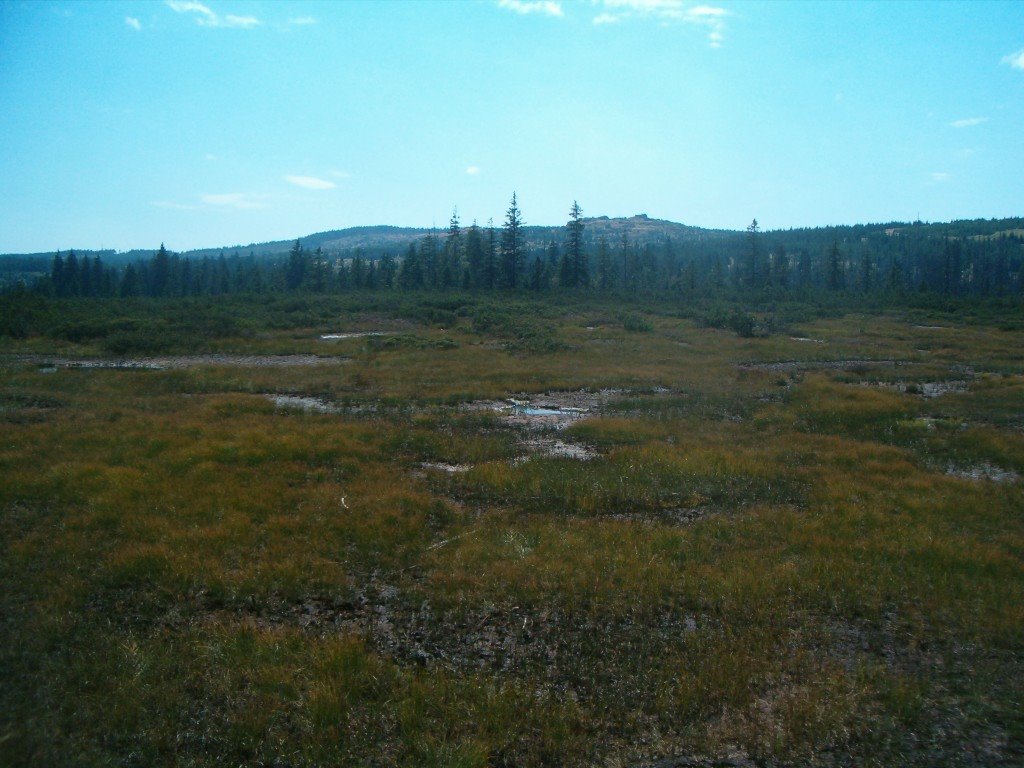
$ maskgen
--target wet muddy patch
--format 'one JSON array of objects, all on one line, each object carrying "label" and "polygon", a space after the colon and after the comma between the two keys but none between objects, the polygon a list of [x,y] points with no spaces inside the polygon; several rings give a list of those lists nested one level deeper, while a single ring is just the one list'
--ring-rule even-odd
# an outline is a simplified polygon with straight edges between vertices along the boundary
[{"label": "wet muddy patch", "polygon": [[979,482],[986,481],[1001,483],[1015,483],[1019,481],[1020,474],[1013,470],[1004,469],[989,463],[984,463],[967,467],[957,466],[951,463],[947,466],[945,471],[947,475]]},{"label": "wet muddy patch", "polygon": [[[973,368],[962,366],[952,366],[947,369],[937,368],[930,371],[918,370],[918,377],[929,375],[937,378],[922,381],[911,378],[880,378],[859,381],[861,385],[882,388],[930,399],[949,394],[960,394],[968,392],[977,375]],[[943,373],[949,374],[950,378],[942,378]]]},{"label": "wet muddy patch", "polygon": [[[586,461],[599,457],[597,451],[591,447],[584,444],[551,438],[530,438],[520,442],[520,446],[524,448],[530,455],[538,455],[557,458],[565,458],[582,461]],[[517,463],[528,460],[530,456],[519,457],[513,461]]]},{"label": "wet muddy patch", "polygon": [[959,394],[969,391],[971,381],[964,379],[951,380],[918,382],[864,382],[864,386],[874,386],[889,389],[907,394],[916,395],[926,399],[931,399],[950,394]]},{"label": "wet muddy patch", "polygon": [[423,469],[450,474],[458,474],[467,472],[472,469],[472,465],[468,464],[457,464],[442,462],[421,462],[419,466]]},{"label": "wet muddy patch", "polygon": [[542,456],[587,461],[597,457],[599,453],[592,447],[565,437],[558,438],[536,434],[547,432],[560,432],[579,421],[595,414],[615,397],[623,394],[621,389],[605,389],[593,392],[586,390],[552,392],[531,396],[524,395],[496,401],[480,401],[468,404],[464,408],[471,411],[489,411],[497,413],[501,424],[526,433],[518,444],[525,454],[514,459],[514,464],[528,460],[531,456]]},{"label": "wet muddy patch", "polygon": [[320,334],[319,339],[326,341],[335,341],[355,338],[374,337],[378,337],[391,335],[395,335],[402,332],[396,331],[354,331],[352,332],[343,332]]},{"label": "wet muddy patch", "polygon": [[472,411],[492,411],[500,415],[502,422],[510,426],[534,430],[561,430],[581,419],[594,414],[614,397],[621,394],[623,390],[605,389],[594,392],[586,390],[550,392],[539,395],[518,395],[504,400],[482,401],[466,404],[465,409]]},{"label": "wet muddy patch", "polygon": [[60,369],[166,370],[216,366],[256,368],[271,368],[336,365],[349,361],[346,357],[297,354],[283,355],[257,355],[204,354],[200,355],[165,356],[145,358],[78,358],[29,355],[5,356],[2,360],[15,363],[36,364],[41,373],[53,373]]},{"label": "wet muddy patch", "polygon": [[754,370],[776,372],[794,372],[824,370],[857,371],[863,370],[867,371],[874,367],[893,368],[902,365],[908,365],[913,363],[888,359],[846,359],[838,360],[783,361],[773,362],[752,362],[736,364],[740,370]]},{"label": "wet muddy patch", "polygon": [[680,507],[658,510],[653,510],[641,512],[621,512],[608,515],[609,519],[642,523],[651,525],[659,523],[670,525],[687,525],[718,515],[722,511],[711,506],[704,505],[692,507]]},{"label": "wet muddy patch", "polygon": [[305,396],[278,394],[268,394],[264,395],[279,408],[285,409],[298,410],[315,413],[339,413],[342,409],[325,399],[309,396]]}]

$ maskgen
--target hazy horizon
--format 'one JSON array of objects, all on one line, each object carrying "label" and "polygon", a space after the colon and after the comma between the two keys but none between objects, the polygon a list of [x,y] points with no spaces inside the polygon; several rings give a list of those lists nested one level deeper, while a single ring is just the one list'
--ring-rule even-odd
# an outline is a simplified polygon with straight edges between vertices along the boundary
[{"label": "hazy horizon", "polygon": [[589,216],[629,217],[638,213],[698,227],[740,230],[756,217],[766,230],[922,219],[928,221],[1019,216],[1024,210],[1024,5],[1017,3],[690,3],[679,0],[525,1],[462,3],[267,3],[172,0],[161,3],[0,3],[0,128],[6,143],[0,158],[0,252],[40,252],[69,248],[149,249],[162,242],[177,250],[271,241],[355,226],[444,227],[456,206],[463,223],[500,221],[515,190],[527,225],[563,224],[574,198]]}]

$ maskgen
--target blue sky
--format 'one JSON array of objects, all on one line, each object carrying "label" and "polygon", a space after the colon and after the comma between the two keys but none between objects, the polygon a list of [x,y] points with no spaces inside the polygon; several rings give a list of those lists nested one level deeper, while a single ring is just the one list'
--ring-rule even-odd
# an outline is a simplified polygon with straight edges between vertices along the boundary
[{"label": "blue sky", "polygon": [[463,222],[501,220],[514,189],[528,224],[561,224],[575,198],[589,215],[648,215],[701,226],[743,228],[754,216],[767,228],[914,219],[988,218],[1024,214],[1024,2],[757,3],[669,0],[252,3],[223,0],[148,2],[0,2],[0,253],[79,248],[193,247],[244,244],[363,224],[446,225],[455,205]]}]

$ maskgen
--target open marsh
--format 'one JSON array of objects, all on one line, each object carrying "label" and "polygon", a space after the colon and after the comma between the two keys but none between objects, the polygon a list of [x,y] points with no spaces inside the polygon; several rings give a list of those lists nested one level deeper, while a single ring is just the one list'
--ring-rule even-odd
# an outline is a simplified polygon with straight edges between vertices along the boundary
[{"label": "open marsh", "polygon": [[[643,765],[673,757],[678,765],[906,765],[1015,765],[1024,760],[1024,332],[961,322],[951,314],[861,314],[801,320],[800,327],[757,339],[696,325],[668,304],[643,315],[648,330],[628,331],[602,305],[507,304],[508,317],[543,317],[544,343],[517,341],[473,326],[469,299],[441,330],[381,301],[375,306],[402,334],[339,339],[347,360],[315,357],[324,328],[366,328],[347,310],[310,328],[262,328],[254,335],[182,352],[187,359],[232,361],[127,370],[62,364],[96,352],[41,338],[6,343],[0,363],[0,672],[0,751],[9,763],[49,765]],[[244,364],[254,358],[298,360],[295,364]]]}]

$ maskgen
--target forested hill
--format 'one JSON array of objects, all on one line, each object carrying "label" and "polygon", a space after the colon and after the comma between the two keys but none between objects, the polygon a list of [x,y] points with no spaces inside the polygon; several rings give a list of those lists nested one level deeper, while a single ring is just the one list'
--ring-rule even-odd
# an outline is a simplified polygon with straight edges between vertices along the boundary
[{"label": "forested hill", "polygon": [[[298,239],[304,248],[311,250],[319,248],[327,255],[343,255],[359,249],[369,258],[388,252],[399,257],[410,244],[433,232],[440,236],[445,229],[418,228],[377,225],[346,228],[299,236],[295,239],[256,243],[215,246],[178,252],[180,256],[188,258],[216,257],[222,254],[252,255],[257,257],[280,256],[287,253]],[[762,231],[769,243],[781,244],[790,249],[821,243],[858,243],[864,238],[908,236],[974,238],[1010,235],[1024,237],[1024,218],[963,220],[945,223],[895,222]],[[623,236],[634,245],[662,244],[668,239],[679,244],[696,241],[726,240],[746,235],[743,231],[701,228],[638,214],[631,217],[607,217],[584,218],[583,241],[593,247],[603,238],[611,245],[622,241]],[[0,254],[0,271],[34,272],[48,269],[55,252],[68,250],[68,244],[47,252],[20,254]],[[100,257],[107,266],[122,266],[133,261],[151,257],[158,244],[151,249],[136,249],[127,251],[75,249],[79,257]],[[528,247],[542,247],[551,242],[561,243],[565,235],[565,225],[535,226],[526,225],[521,230]],[[174,234],[169,232],[165,242],[173,249]]]},{"label": "forested hill", "polygon": [[952,296],[1024,296],[1024,218],[924,223],[892,223],[763,231],[754,220],[744,231],[704,229],[638,215],[627,218],[582,218],[577,208],[568,226],[523,226],[517,207],[500,226],[462,226],[455,218],[445,229],[378,226],[329,231],[285,241],[189,251],[75,252],[0,257],[0,290],[23,286],[60,297],[88,296],[189,295],[282,290],[336,291],[368,288],[583,289],[653,293],[684,290],[691,293],[825,291],[866,294],[926,291]]},{"label": "forested hill", "polygon": [[[376,259],[387,253],[398,256],[404,253],[408,245],[432,233],[443,235],[444,229],[375,225],[354,227],[310,234],[293,239],[245,244],[223,245],[177,252],[183,258],[198,259],[237,254],[259,258],[280,257],[288,253],[298,239],[307,250],[315,251],[318,247],[327,256],[345,256],[359,249],[368,259]],[[631,243],[642,245],[661,243],[669,239],[679,242],[739,234],[728,230],[712,230],[648,217],[645,213],[633,216],[612,218],[606,216],[584,219],[584,242],[594,246],[603,236],[610,242],[620,242],[624,234]],[[73,249],[79,258],[100,258],[107,267],[122,267],[138,260],[151,258],[158,244],[149,250],[135,249],[126,251],[82,249],[66,244],[51,251],[34,253],[0,254],[0,286],[49,272],[55,252]],[[552,242],[561,242],[565,232],[565,225],[523,226],[522,232],[528,247],[543,247]],[[165,243],[173,250],[174,233],[168,233]]]}]

